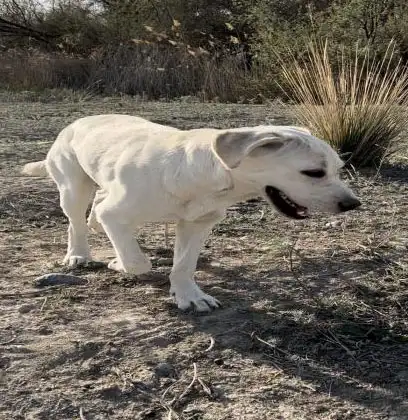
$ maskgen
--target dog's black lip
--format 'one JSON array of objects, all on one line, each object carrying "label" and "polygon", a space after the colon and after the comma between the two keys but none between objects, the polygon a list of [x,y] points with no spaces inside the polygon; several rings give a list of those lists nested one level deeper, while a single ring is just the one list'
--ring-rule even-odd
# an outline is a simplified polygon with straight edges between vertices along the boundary
[{"label": "dog's black lip", "polygon": [[290,201],[297,207],[293,207],[284,200],[281,195],[283,192],[277,188],[269,185],[265,187],[265,192],[269,198],[279,211],[288,217],[295,219],[304,219],[308,217],[306,214],[300,214],[297,210],[308,210],[302,206],[298,205],[297,203],[290,199]]}]

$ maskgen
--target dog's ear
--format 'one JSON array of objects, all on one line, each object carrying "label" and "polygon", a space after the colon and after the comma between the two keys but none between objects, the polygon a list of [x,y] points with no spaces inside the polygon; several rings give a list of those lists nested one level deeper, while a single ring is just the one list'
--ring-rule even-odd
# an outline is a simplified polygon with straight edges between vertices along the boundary
[{"label": "dog's ear", "polygon": [[277,135],[269,134],[266,136],[262,137],[255,135],[252,131],[234,132],[231,131],[218,135],[214,140],[212,144],[212,149],[215,154],[228,169],[232,169],[238,167],[243,159],[256,148],[260,147],[264,147],[268,149],[268,151],[274,151],[279,149],[285,144],[285,139]]}]

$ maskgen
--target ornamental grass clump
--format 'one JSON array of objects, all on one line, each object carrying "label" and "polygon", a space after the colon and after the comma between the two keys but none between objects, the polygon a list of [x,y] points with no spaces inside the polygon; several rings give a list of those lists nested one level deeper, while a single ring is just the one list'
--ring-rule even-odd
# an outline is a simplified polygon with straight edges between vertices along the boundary
[{"label": "ornamental grass clump", "polygon": [[395,61],[394,44],[390,43],[382,59],[376,60],[370,56],[370,51],[367,47],[362,53],[358,46],[352,55],[346,55],[344,50],[333,57],[329,52],[328,42],[321,44],[311,43],[303,60],[292,57],[292,63],[281,63],[286,87],[284,89],[289,98],[295,102],[294,112],[299,123],[308,127],[313,134],[329,142],[344,158],[347,162],[355,167],[377,167],[388,157],[398,150],[399,136],[407,126],[408,84],[408,69],[399,61]]}]

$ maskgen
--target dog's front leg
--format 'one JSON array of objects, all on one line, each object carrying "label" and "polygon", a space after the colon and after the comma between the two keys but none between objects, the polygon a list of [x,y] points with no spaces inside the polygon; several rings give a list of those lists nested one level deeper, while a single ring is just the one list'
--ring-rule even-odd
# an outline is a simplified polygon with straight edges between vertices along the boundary
[{"label": "dog's front leg", "polygon": [[213,226],[223,218],[226,214],[219,212],[212,212],[192,222],[184,220],[179,221],[176,227],[176,236],[173,267],[170,276],[171,287],[170,292],[175,299],[179,309],[184,310],[190,308],[192,304],[197,311],[208,311],[219,306],[219,301],[209,295],[204,293],[198,286],[193,279],[194,272],[196,268],[199,253],[205,240],[209,234]]},{"label": "dog's front leg", "polygon": [[150,271],[152,266],[149,260],[143,253],[138,243],[133,234],[133,228],[135,223],[133,211],[134,207],[125,195],[119,199],[117,197],[108,195],[101,203],[96,206],[95,211],[98,220],[102,225],[115,250],[117,257],[109,263],[108,268],[115,270],[138,275]]},{"label": "dog's front leg", "polygon": [[87,222],[88,228],[94,231],[95,232],[102,233],[104,232],[103,228],[99,222],[97,221],[96,212],[96,206],[100,203],[106,198],[107,194],[107,192],[101,189],[100,189],[96,191],[96,192],[92,205],[88,218]]}]

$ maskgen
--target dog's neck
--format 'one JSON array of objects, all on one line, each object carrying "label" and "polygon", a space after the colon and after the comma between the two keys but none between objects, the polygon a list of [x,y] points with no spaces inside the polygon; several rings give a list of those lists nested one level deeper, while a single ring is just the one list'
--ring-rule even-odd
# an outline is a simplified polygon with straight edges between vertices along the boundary
[{"label": "dog's neck", "polygon": [[258,197],[262,195],[260,192],[255,190],[252,186],[241,183],[237,183],[230,187],[187,202],[184,209],[183,219],[191,221],[196,220],[206,215],[215,211],[224,211],[229,207],[239,202],[245,201],[249,199]]}]

